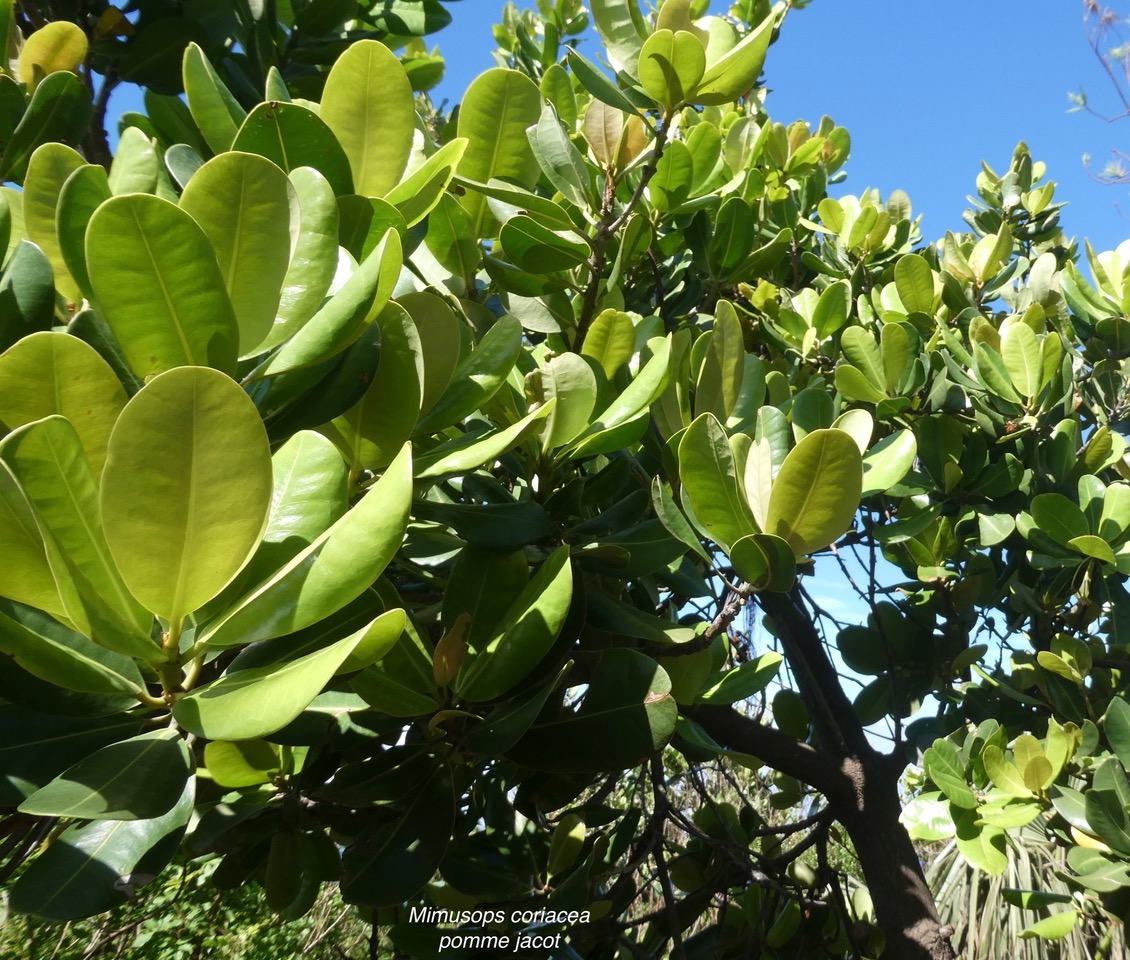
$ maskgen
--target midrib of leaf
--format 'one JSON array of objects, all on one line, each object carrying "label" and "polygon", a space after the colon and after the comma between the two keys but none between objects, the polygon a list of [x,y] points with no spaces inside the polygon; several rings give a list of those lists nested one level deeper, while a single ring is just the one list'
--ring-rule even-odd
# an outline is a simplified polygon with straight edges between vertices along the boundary
[{"label": "midrib of leaf", "polygon": [[[95,553],[96,558],[119,604],[119,611],[129,615],[133,605],[132,596],[127,596],[116,567],[109,554],[100,530],[93,527],[81,506],[69,472],[60,459],[54,444],[49,442],[47,445],[56,469],[63,481],[62,485],[73,510],[78,517],[82,528]],[[96,500],[94,510],[98,509]]]},{"label": "midrib of leaf", "polygon": [[196,537],[193,529],[197,502],[198,474],[200,464],[199,433],[197,426],[197,405],[198,383],[195,376],[192,381],[191,424],[191,449],[187,471],[188,487],[188,497],[186,506],[184,532],[181,542],[176,584],[171,605],[170,619],[175,625],[188,611],[182,609],[188,574],[188,563],[186,558],[191,554]]},{"label": "midrib of leaf", "polygon": [[[116,783],[128,774],[131,769],[138,765],[156,744],[165,742],[165,738],[153,738],[149,744],[113,774],[109,779],[104,781],[96,787],[90,789],[90,793],[95,794],[100,793]],[[71,804],[70,810],[76,809],[77,804]],[[59,816],[68,816],[65,812]]]},{"label": "midrib of leaf", "polygon": [[186,362],[190,364],[196,360],[188,343],[179,314],[172,300],[163,275],[148,238],[137,212],[131,205],[130,212],[137,228],[137,233],[143,244],[155,277],[157,281],[164,299],[168,315],[172,321],[183,351]]}]

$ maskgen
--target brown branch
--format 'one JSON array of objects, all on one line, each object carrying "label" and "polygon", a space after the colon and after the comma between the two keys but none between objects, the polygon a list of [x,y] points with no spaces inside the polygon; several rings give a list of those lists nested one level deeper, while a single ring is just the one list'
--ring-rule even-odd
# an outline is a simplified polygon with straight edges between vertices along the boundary
[{"label": "brown branch", "polygon": [[669,114],[662,117],[656,129],[652,156],[641,172],[639,181],[619,215],[615,214],[615,183],[610,173],[606,175],[606,186],[595,234],[591,242],[591,252],[587,263],[589,274],[574,342],[574,351],[580,352],[595,312],[609,242],[616,232],[624,225],[656,171],[665,148],[673,116]]},{"label": "brown branch", "polygon": [[831,801],[853,805],[857,799],[853,779],[838,760],[825,752],[800,741],[777,729],[760,723],[728,706],[697,705],[683,709],[684,714],[702,727],[716,741],[725,747],[755,756],[768,765],[817,789]]},{"label": "brown branch", "polygon": [[691,640],[679,644],[653,643],[642,648],[643,652],[655,656],[671,657],[692,655],[708,648],[716,637],[727,631],[742,609],[752,593],[752,589],[748,584],[731,592],[726,602],[713,620],[700,635]]}]

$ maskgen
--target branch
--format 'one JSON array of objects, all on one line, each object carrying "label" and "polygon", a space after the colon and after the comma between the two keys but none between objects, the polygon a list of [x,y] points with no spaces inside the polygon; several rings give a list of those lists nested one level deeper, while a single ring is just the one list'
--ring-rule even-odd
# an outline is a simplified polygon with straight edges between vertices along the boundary
[{"label": "branch", "polygon": [[595,312],[608,244],[613,235],[624,225],[656,171],[666,145],[673,114],[669,114],[662,117],[656,129],[652,156],[642,171],[640,180],[619,215],[615,215],[615,186],[610,175],[606,182],[606,188],[595,236],[591,242],[591,252],[588,262],[589,276],[574,342],[574,350],[580,352]]},{"label": "branch", "polygon": [[811,620],[799,606],[795,594],[762,593],[758,595],[758,602],[767,615],[772,619],[790,665],[813,711],[813,720],[827,746],[837,746],[847,755],[870,758],[875,755],[857,718],[852,704],[843,690],[836,670],[826,652]]},{"label": "branch", "polygon": [[708,648],[716,637],[727,631],[746,603],[753,590],[748,584],[731,592],[726,602],[714,619],[700,635],[689,641],[677,644],[661,643],[653,643],[642,648],[643,652],[655,656],[671,657],[692,655]]},{"label": "branch", "polygon": [[728,706],[699,705],[685,708],[684,714],[702,727],[712,738],[725,747],[753,755],[768,765],[817,789],[832,802],[854,806],[856,802],[856,790],[854,780],[836,758],[775,728],[764,725]]}]

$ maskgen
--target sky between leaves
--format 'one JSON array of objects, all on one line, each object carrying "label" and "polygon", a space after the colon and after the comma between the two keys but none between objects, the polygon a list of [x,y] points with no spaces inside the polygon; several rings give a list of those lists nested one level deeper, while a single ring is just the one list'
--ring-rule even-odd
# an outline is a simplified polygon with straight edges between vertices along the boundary
[{"label": "sky between leaves", "polygon": [[[982,158],[997,171],[1006,169],[1017,140],[1025,140],[1057,184],[1056,199],[1071,202],[1064,215],[1065,234],[1089,237],[1096,250],[1112,249],[1130,236],[1130,186],[1106,186],[1090,180],[1080,158],[1085,151],[1092,155],[1092,169],[1101,170],[1112,147],[1130,147],[1130,118],[1109,125],[1085,112],[1069,113],[1068,92],[1084,88],[1093,107],[1115,113],[1120,103],[1087,43],[1079,0],[950,0],[942,4],[901,0],[813,0],[806,9],[791,12],[778,42],[770,48],[763,77],[771,91],[766,105],[773,119],[787,124],[798,117],[815,124],[824,113],[849,130],[853,143],[845,182],[832,187],[832,195],[858,194],[867,187],[877,187],[884,197],[896,187],[908,192],[926,241],[966,228],[961,219]],[[504,0],[466,0],[450,6],[454,23],[427,40],[438,45],[448,64],[445,80],[432,96],[453,106],[472,78],[492,65],[490,25],[497,20]],[[596,40],[586,39],[581,49],[594,58]],[[714,0],[711,12],[726,12],[727,0]],[[1130,3],[1107,1],[1130,16]],[[519,7],[534,7],[534,0],[517,0]]]}]

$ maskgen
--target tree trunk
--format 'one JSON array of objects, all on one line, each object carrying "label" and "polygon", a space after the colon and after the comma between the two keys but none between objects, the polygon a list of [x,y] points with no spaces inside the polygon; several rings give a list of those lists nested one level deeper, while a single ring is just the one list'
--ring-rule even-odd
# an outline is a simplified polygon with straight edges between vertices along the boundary
[{"label": "tree trunk", "polygon": [[864,756],[850,756],[841,760],[820,749],[796,741],[775,728],[764,726],[730,707],[697,707],[685,711],[722,745],[757,756],[771,766],[817,788],[825,795],[837,820],[846,828],[855,848],[886,944],[881,960],[955,960],[956,954],[942,927],[916,851],[899,818],[902,807],[897,788],[902,764],[892,757],[881,755],[868,747]]},{"label": "tree trunk", "polygon": [[921,863],[910,837],[899,819],[902,807],[897,788],[897,777],[877,764],[864,762],[853,771],[859,800],[855,806],[837,809],[837,817],[846,829],[853,843],[875,910],[876,919],[886,939],[882,960],[955,960],[955,952],[939,920],[932,893],[927,885]]}]

